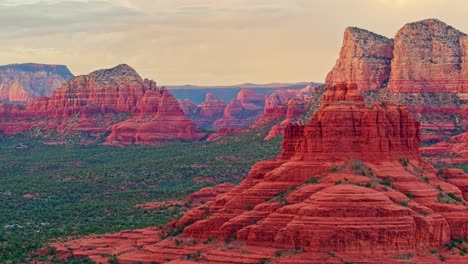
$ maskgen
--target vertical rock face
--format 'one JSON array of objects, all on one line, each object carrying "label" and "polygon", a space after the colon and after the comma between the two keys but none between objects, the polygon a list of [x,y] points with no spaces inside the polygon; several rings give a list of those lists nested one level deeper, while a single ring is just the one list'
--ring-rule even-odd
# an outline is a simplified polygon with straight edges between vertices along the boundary
[{"label": "vertical rock face", "polygon": [[249,89],[245,88],[244,88],[239,91],[239,92],[236,99],[248,110],[257,110],[263,108],[264,101],[265,99],[265,95],[261,94],[259,94]]},{"label": "vertical rock face", "polygon": [[[334,68],[327,77],[326,83],[335,84],[345,80],[355,80],[359,91],[369,91],[365,94],[370,96],[374,99],[392,101],[408,106],[411,113],[421,121],[421,125],[424,130],[423,140],[426,145],[441,141],[446,141],[452,136],[468,128],[467,110],[468,88],[468,35],[436,19],[429,19],[407,24],[398,31],[393,40],[378,41],[376,35],[363,30],[346,30],[341,54]],[[366,60],[355,54],[363,54],[368,57],[374,57],[386,58],[381,60]],[[382,43],[393,44],[393,52],[389,53]],[[361,78],[353,78],[357,73]]]},{"label": "vertical rock face", "polygon": [[[389,104],[377,105],[365,105],[363,96],[359,94],[357,85],[340,84],[330,88],[323,96],[322,107],[319,112],[312,117],[308,124],[304,127],[302,136],[295,133],[298,129],[291,125],[285,129],[293,131],[286,131],[282,148],[288,150],[280,156],[283,158],[290,159],[292,151],[296,159],[317,159],[330,160],[351,157],[380,160],[391,157],[404,156],[417,157],[420,140],[419,124],[410,114],[406,107]],[[293,144],[295,150],[290,151]]]},{"label": "vertical rock face", "polygon": [[388,80],[388,91],[409,93],[424,92],[431,92],[468,93],[468,60],[467,56],[468,40],[467,35],[436,19],[428,19],[407,24],[397,32],[393,40],[362,29],[354,28],[347,28],[344,35],[344,39],[339,58],[333,69],[326,78],[326,83],[333,84],[345,82],[356,83],[360,91],[376,90],[386,85]]},{"label": "vertical rock face", "polygon": [[392,61],[389,88],[389,92],[441,92],[464,93],[468,93],[468,80],[466,64],[467,58],[467,35],[436,19],[429,19],[421,21],[407,24],[401,29],[397,33],[394,40],[394,57]]},{"label": "vertical rock face", "polygon": [[351,27],[345,30],[343,43],[339,57],[333,69],[326,77],[326,83],[331,85],[341,83],[354,83],[358,85],[358,89],[363,91],[379,89],[388,79],[390,74],[390,63],[393,56],[393,41],[380,35],[359,28]]},{"label": "vertical rock face", "polygon": [[50,96],[54,90],[58,88],[73,76],[66,66],[60,65],[54,65],[34,64],[17,64],[0,66],[0,100],[14,102],[27,102],[42,96]]}]

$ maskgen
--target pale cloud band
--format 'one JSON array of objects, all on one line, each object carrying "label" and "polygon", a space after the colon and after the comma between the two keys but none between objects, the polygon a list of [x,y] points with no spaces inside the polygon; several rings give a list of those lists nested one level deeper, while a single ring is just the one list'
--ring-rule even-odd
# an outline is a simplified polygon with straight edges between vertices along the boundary
[{"label": "pale cloud band", "polygon": [[36,0],[0,0],[0,40],[2,44],[0,51],[0,64],[19,62],[34,62],[67,64],[76,75],[125,62],[135,67],[142,75],[166,84],[228,84],[246,82],[322,81],[336,59],[341,43],[342,32],[346,26],[359,26],[391,37],[404,23],[431,17],[436,17],[463,31],[468,32],[467,6],[464,0],[451,0],[449,4],[443,0],[332,0],[328,1],[300,0],[112,0],[105,1]]}]

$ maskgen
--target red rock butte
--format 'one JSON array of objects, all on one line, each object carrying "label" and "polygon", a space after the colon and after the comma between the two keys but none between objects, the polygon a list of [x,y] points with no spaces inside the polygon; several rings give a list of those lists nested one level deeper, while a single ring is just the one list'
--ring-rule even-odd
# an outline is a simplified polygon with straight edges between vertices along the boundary
[{"label": "red rock butte", "polygon": [[335,84],[344,82],[351,83],[356,83],[360,91],[377,90],[387,85],[389,92],[401,92],[405,93],[428,92],[468,93],[468,35],[436,19],[428,19],[406,24],[395,35],[394,40],[362,29],[351,27],[345,30],[343,43],[339,57],[335,65],[326,78],[326,84]]},{"label": "red rock butte", "polygon": [[[468,129],[468,64],[468,35],[436,19],[427,19],[404,25],[392,39],[361,29],[351,27],[345,30],[343,43],[339,57],[334,67],[327,76],[326,83],[332,85],[344,82],[355,83],[360,91],[364,91],[375,100],[391,100],[408,106],[411,113],[421,120],[421,127],[424,133],[422,139],[424,144],[449,144],[449,138],[455,136]],[[460,156],[456,156],[449,160],[452,154],[448,152],[439,152],[439,163],[452,164],[461,164],[467,160]],[[428,153],[429,148],[424,153]]]},{"label": "red rock butte", "polygon": [[[256,163],[245,180],[231,190],[189,211],[180,219],[169,224],[175,230],[183,230],[182,235],[145,243],[143,239],[140,247],[119,251],[119,243],[110,244],[105,250],[115,252],[120,263],[185,261],[189,257],[203,263],[257,263],[268,260],[278,263],[339,263],[344,261],[372,263],[395,263],[395,256],[405,255],[409,261],[431,263],[439,261],[438,257],[428,253],[428,249],[444,251],[443,246],[452,239],[468,236],[468,214],[465,200],[467,196],[468,176],[459,170],[449,170],[439,173],[419,155],[419,123],[411,117],[406,107],[389,104],[365,104],[355,85],[340,84],[329,88],[323,96],[322,106],[305,126],[294,124],[287,126],[283,143],[283,152],[275,159]],[[100,252],[99,248],[85,249],[98,242],[76,240],[57,245],[59,254],[70,255],[67,245],[78,249],[77,253],[97,259],[96,252]],[[447,262],[460,263],[464,260],[462,256],[447,256]]]},{"label": "red rock butte", "polygon": [[98,137],[108,131],[113,131],[106,143],[111,144],[151,144],[157,140],[178,139],[197,140],[205,135],[199,132],[195,124],[188,120],[175,99],[167,90],[158,88],[154,81],[142,79],[134,69],[127,65],[123,64],[110,69],[99,70],[86,75],[74,77],[52,93],[51,97],[42,97],[23,106],[16,105],[0,104],[0,131],[8,135],[21,133],[37,127],[45,131],[55,130],[65,135],[79,131],[89,133]]}]

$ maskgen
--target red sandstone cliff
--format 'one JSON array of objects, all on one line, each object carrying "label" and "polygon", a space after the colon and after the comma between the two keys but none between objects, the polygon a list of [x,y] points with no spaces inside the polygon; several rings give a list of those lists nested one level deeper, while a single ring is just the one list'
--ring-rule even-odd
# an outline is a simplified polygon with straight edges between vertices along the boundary
[{"label": "red sandstone cliff", "polygon": [[398,31],[394,39],[394,53],[391,65],[391,70],[390,79],[388,85],[390,92],[441,92],[464,93],[468,93],[468,77],[467,58],[468,39],[467,35],[436,19],[428,19],[412,23],[406,24],[403,28]]},{"label": "red sandstone cliff", "polygon": [[333,69],[326,77],[326,83],[331,85],[339,83],[356,83],[360,90],[378,90],[384,82],[387,81],[390,73],[390,62],[393,56],[393,41],[380,35],[359,28],[351,27],[345,30],[342,48],[338,59]]},{"label": "red sandstone cliff", "polygon": [[31,64],[16,64],[0,66],[0,100],[15,102],[26,102],[44,96],[50,96],[53,91],[59,87],[73,76],[66,66],[60,65]]},{"label": "red sandstone cliff", "polygon": [[166,89],[162,90],[155,116],[139,115],[132,117],[111,127],[111,134],[106,140],[106,144],[124,144],[122,145],[137,144],[144,145],[157,143],[158,140],[184,139],[185,140],[199,140],[207,134],[200,132],[195,124],[186,117],[179,105],[179,103]]},{"label": "red sandstone cliff", "polygon": [[408,23],[398,31],[393,40],[362,29],[354,28],[346,28],[343,43],[339,57],[334,67],[325,80],[327,84],[335,84],[344,82],[351,83],[356,83],[360,91],[376,90],[388,84],[388,91],[409,93],[424,92],[433,92],[468,93],[468,50],[468,36],[448,25],[436,19],[428,19],[417,22]]},{"label": "red sandstone cliff", "polygon": [[[234,236],[252,246],[272,246],[280,248],[303,248],[308,252],[331,252],[366,255],[375,263],[377,255],[385,256],[402,252],[416,252],[426,247],[441,247],[452,238],[468,235],[466,227],[468,215],[464,204],[450,200],[446,194],[462,199],[468,176],[458,176],[459,180],[448,183],[438,178],[433,167],[419,157],[419,124],[410,114],[406,107],[389,104],[367,105],[357,91],[357,86],[338,85],[329,89],[324,96],[322,107],[312,118],[306,126],[290,125],[286,128],[282,154],[276,160],[260,162],[253,167],[246,180],[230,192],[219,196],[213,202],[187,213],[175,226],[185,226],[184,235],[204,239],[211,237],[228,238]],[[211,261],[212,254],[206,252],[205,257]]]},{"label": "red sandstone cliff", "polygon": [[467,55],[468,39],[467,35],[436,19],[429,19],[407,24],[397,32],[393,41],[379,36],[364,30],[350,29],[346,30],[341,53],[334,68],[327,77],[327,84],[335,84],[344,81],[357,83],[359,90],[363,91],[374,100],[389,100],[408,106],[411,113],[420,120],[424,133],[422,137],[425,144],[442,142],[449,145],[448,139],[462,131],[466,131],[468,127],[468,106],[467,102],[468,86],[468,59]]}]

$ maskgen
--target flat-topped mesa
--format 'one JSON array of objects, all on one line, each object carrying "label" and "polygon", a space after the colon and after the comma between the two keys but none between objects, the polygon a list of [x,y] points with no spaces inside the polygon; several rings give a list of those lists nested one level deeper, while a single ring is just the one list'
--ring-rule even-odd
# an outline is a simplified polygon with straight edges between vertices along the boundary
[{"label": "flat-topped mesa", "polygon": [[391,64],[391,71],[389,85],[389,91],[394,92],[439,92],[468,93],[468,36],[464,33],[436,19],[427,19],[420,21],[407,24],[399,30],[394,39],[394,57]]},{"label": "flat-topped mesa", "polygon": [[283,141],[283,152],[278,158],[284,160],[325,160],[329,161],[344,160],[353,157],[368,161],[397,160],[402,157],[419,157],[418,149],[420,142],[419,122],[412,118],[406,107],[392,104],[372,105],[365,105],[363,96],[358,93],[356,85],[339,84],[328,88],[327,92],[323,96],[322,108],[314,115],[306,126],[295,124],[288,125],[285,130],[285,137]]},{"label": "flat-topped mesa", "polygon": [[[53,93],[48,103],[49,116],[54,117],[68,117],[85,111],[90,114],[99,113],[132,112],[156,110],[154,107],[140,104],[147,91],[159,91],[155,82],[148,80],[143,80],[130,66],[122,64],[110,69],[100,70],[93,72],[88,75],[79,76],[72,79],[66,83],[60,88]],[[154,94],[147,94],[146,105],[149,98],[154,98]]]},{"label": "flat-topped mesa", "polygon": [[0,100],[10,101],[11,102],[27,102],[42,96],[50,96],[53,91],[61,86],[66,81],[73,77],[73,75],[65,65],[51,65],[28,63],[26,64],[15,64],[0,66]]},{"label": "flat-topped mesa", "polygon": [[326,83],[332,85],[343,83],[353,83],[357,84],[359,90],[377,90],[387,81],[390,73],[390,63],[393,56],[393,40],[366,30],[354,27],[350,27],[345,30],[343,42],[339,57],[333,69],[326,77]]}]

